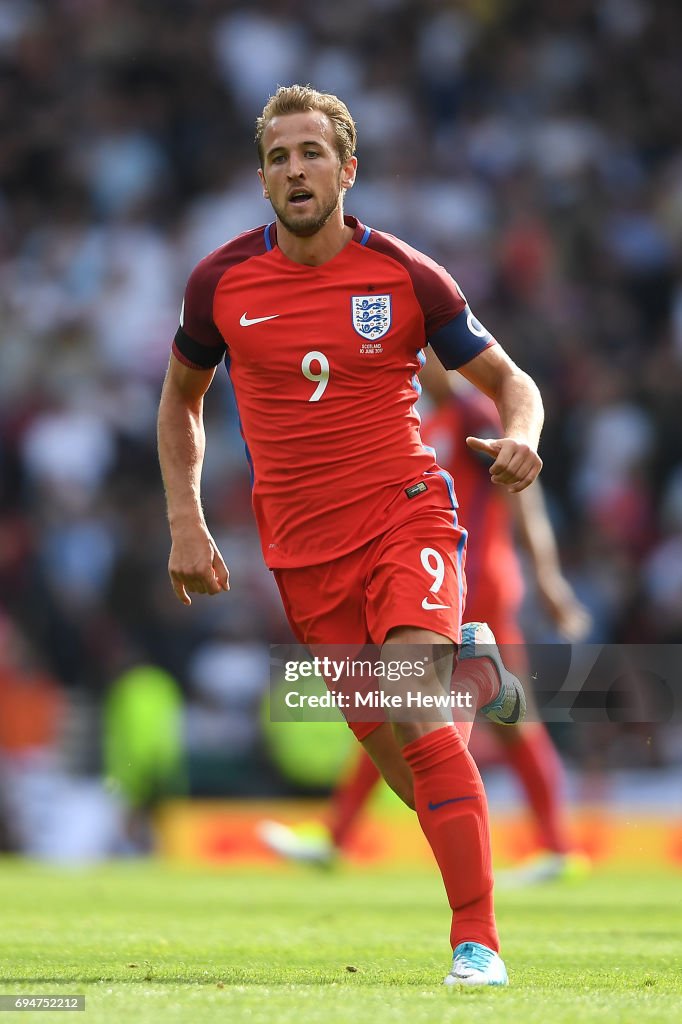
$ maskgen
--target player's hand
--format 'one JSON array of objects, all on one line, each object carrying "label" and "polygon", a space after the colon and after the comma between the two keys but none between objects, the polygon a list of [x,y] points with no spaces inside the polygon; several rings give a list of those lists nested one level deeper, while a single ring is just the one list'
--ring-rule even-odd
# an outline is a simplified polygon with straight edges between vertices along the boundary
[{"label": "player's hand", "polygon": [[492,482],[498,485],[505,486],[510,493],[518,493],[530,485],[540,473],[543,463],[536,451],[528,444],[509,437],[498,439],[483,439],[470,436],[466,438],[467,445],[474,451],[483,452],[495,459],[489,470]]},{"label": "player's hand", "polygon": [[552,574],[550,578],[543,576],[537,580],[538,595],[553,624],[559,633],[569,642],[577,643],[585,639],[592,627],[592,617],[590,611],[579,601],[570,584],[562,575]]},{"label": "player's hand", "polygon": [[179,600],[187,606],[191,605],[190,593],[214,595],[229,590],[229,571],[213,539],[205,526],[200,524],[195,524],[190,528],[176,529],[173,534],[172,544],[168,567],[169,574],[174,591]]}]

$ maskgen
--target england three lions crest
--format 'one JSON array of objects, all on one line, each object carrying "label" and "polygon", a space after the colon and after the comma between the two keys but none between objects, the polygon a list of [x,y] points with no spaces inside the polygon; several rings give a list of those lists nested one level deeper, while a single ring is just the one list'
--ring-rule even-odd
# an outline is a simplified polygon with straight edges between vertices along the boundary
[{"label": "england three lions crest", "polygon": [[355,331],[364,339],[374,341],[384,336],[391,327],[392,315],[390,295],[365,295],[361,296],[352,296],[352,321]]}]

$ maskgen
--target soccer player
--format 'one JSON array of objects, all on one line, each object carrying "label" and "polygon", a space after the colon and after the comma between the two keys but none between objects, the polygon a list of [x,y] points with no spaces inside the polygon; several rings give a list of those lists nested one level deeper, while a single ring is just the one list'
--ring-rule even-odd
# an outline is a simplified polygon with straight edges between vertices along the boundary
[{"label": "soccer player", "polygon": [[[558,631],[573,643],[583,639],[590,627],[590,617],[561,572],[556,543],[539,485],[512,496],[490,484],[489,458],[467,447],[464,440],[469,435],[495,436],[501,427],[493,403],[456,374],[448,374],[431,352],[419,376],[434,406],[432,414],[425,419],[421,431],[424,441],[434,447],[440,465],[455,476],[460,517],[465,526],[472,526],[468,535],[466,570],[467,581],[466,618],[486,620],[504,649],[505,663],[527,682],[528,673],[518,618],[523,594],[522,573],[514,543],[514,525],[534,576],[538,595]],[[541,853],[505,876],[517,885],[579,876],[587,871],[587,859],[572,851],[563,802],[563,768],[545,726],[537,719],[510,726],[490,725],[522,787],[535,821]],[[380,777],[372,761],[362,752],[333,792],[326,822],[311,822],[291,827],[276,821],[263,821],[259,827],[260,838],[275,852],[290,859],[326,865],[342,850]]]},{"label": "soccer player", "polygon": [[[265,106],[256,128],[262,190],[274,209],[275,221],[236,237],[201,261],[190,276],[160,404],[159,449],[171,535],[169,573],[177,598],[189,605],[191,593],[214,595],[229,588],[228,570],[205,521],[199,494],[204,447],[203,398],[221,361],[228,365],[253,473],[253,504],[265,560],[274,575],[296,639],[308,646],[376,643],[386,658],[408,644],[449,653],[437,665],[449,685],[455,651],[468,665],[467,681],[485,715],[497,721],[517,721],[524,708],[523,688],[503,665],[489,628],[479,622],[462,628],[464,531],[458,523],[452,480],[421,441],[415,405],[424,347],[429,343],[445,367],[457,370],[495,402],[503,427],[499,438],[469,438],[469,446],[492,455],[491,481],[515,494],[530,486],[543,466],[537,450],[544,412],[538,389],[473,315],[455,282],[442,268],[401,241],[344,215],[343,198],[356,179],[356,128],[347,107],[334,96],[302,86],[281,87]],[[488,812],[481,777],[467,748],[468,728],[434,716],[434,721],[349,723],[388,783],[414,808],[440,869],[452,911],[451,940],[453,963],[446,984],[507,984],[494,915]],[[442,690],[434,670],[421,685]]]}]

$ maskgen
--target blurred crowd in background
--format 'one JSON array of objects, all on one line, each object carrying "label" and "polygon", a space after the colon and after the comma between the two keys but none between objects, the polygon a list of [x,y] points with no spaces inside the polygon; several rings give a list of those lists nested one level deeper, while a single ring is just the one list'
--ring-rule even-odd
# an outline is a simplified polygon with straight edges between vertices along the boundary
[{"label": "blurred crowd in background", "polygon": [[[277,792],[278,780],[262,752],[258,708],[268,682],[268,644],[290,639],[273,582],[263,566],[250,508],[249,478],[227,375],[222,369],[206,401],[208,448],[204,479],[206,517],[232,572],[232,595],[180,606],[167,581],[168,535],[155,449],[155,409],[187,276],[197,261],[232,235],[273,218],[257,182],[252,123],[276,85],[302,81],[343,97],[359,125],[359,179],[345,206],[364,222],[399,235],[449,268],[478,316],[540,385],[545,400],[544,483],[566,573],[594,618],[593,641],[649,643],[682,642],[682,14],[678,5],[634,0],[353,0],[331,5],[314,0],[0,0],[0,617],[24,652],[0,665],[1,678],[38,676],[69,704],[68,725],[83,769],[97,762],[96,711],[113,679],[132,665],[150,663],[168,672],[182,692],[186,749],[220,756],[226,791]],[[526,622],[531,641],[554,638],[534,613]],[[215,777],[195,789],[220,789]]]}]

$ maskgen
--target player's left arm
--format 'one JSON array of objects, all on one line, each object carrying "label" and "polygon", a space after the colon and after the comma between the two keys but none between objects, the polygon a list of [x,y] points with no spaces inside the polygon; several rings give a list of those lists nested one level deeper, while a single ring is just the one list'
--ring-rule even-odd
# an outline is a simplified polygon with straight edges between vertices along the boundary
[{"label": "player's left arm", "polygon": [[544,416],[543,404],[539,390],[531,377],[517,366],[498,343],[486,348],[471,360],[458,368],[459,372],[475,386],[495,402],[502,424],[504,437],[485,439],[467,436],[467,445],[474,450],[485,452],[494,458],[490,471],[492,482],[505,487],[510,493],[517,493],[528,487],[537,477],[542,467],[542,461],[537,452]]}]

